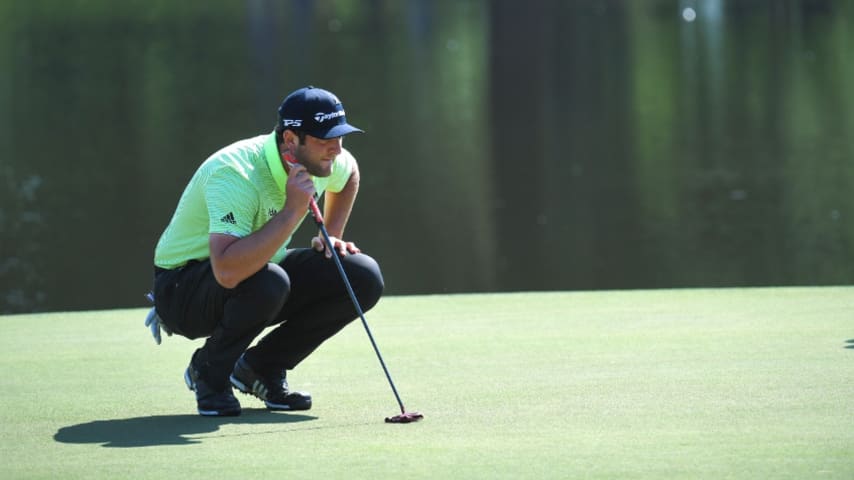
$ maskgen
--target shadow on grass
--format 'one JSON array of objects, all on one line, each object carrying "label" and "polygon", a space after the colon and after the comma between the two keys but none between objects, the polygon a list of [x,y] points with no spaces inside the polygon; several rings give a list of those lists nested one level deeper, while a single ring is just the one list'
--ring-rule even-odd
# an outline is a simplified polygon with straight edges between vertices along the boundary
[{"label": "shadow on grass", "polygon": [[[194,435],[210,434],[218,431],[221,425],[233,424],[244,425],[278,425],[310,421],[318,418],[307,415],[269,412],[265,409],[244,409],[241,416],[233,417],[204,417],[197,415],[165,415],[94,421],[60,428],[54,436],[55,441],[65,443],[102,443],[104,447],[117,447],[122,448],[169,445],[186,445],[200,443],[204,438],[193,438]],[[254,431],[253,434],[273,432],[272,431]]]},{"label": "shadow on grass", "polygon": [[854,349],[854,339],[850,339],[846,341],[846,345],[847,344],[844,348],[849,349]]}]

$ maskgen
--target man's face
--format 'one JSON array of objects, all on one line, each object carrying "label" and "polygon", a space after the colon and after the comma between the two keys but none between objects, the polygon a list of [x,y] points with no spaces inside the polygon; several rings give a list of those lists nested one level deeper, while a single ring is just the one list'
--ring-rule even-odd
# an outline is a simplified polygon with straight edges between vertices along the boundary
[{"label": "man's face", "polygon": [[343,137],[337,137],[329,139],[322,139],[314,137],[310,135],[305,135],[305,139],[303,143],[299,144],[296,138],[296,147],[293,153],[298,163],[306,167],[307,171],[312,175],[318,177],[328,177],[331,173],[334,159],[341,153],[343,141]]}]

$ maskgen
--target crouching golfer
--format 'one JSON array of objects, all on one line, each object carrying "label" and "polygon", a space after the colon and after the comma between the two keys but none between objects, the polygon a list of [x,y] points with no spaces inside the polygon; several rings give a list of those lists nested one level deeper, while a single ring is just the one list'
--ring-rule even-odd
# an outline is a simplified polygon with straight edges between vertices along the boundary
[{"label": "crouching golfer", "polygon": [[[342,147],[342,137],[360,130],[347,123],[343,106],[332,92],[308,86],[291,93],[278,108],[279,120],[272,133],[238,141],[216,152],[201,164],[185,189],[170,222],[155,247],[154,306],[165,330],[193,339],[207,337],[203,346],[196,350],[185,373],[185,382],[195,393],[199,414],[211,416],[239,416],[241,405],[232,392],[232,386],[263,401],[270,410],[307,410],[313,404],[309,394],[289,390],[285,375],[325,341],[358,316],[331,256],[338,253],[361,306],[365,312],[377,303],[384,287],[379,265],[350,242],[341,240],[359,187],[359,170],[355,158]],[[310,248],[287,248],[292,235],[306,217],[311,197],[324,194],[325,223],[333,245],[325,245],[321,236],[313,237]],[[250,347],[266,327],[279,325]]]}]

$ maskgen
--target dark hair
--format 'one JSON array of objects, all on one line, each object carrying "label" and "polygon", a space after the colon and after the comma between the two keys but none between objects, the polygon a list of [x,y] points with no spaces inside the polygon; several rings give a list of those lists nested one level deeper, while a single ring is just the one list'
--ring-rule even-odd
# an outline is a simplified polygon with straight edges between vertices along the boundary
[{"label": "dark hair", "polygon": [[[275,129],[276,141],[277,145],[283,145],[283,134],[285,130],[288,130],[279,123],[276,124]],[[305,143],[305,138],[306,132],[299,131],[292,129],[288,129],[294,132],[297,136],[301,145]]]}]

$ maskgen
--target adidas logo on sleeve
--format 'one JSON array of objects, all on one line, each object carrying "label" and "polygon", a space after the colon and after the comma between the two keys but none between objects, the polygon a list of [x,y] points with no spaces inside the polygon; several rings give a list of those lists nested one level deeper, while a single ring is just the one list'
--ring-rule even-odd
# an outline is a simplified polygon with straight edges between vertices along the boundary
[{"label": "adidas logo on sleeve", "polygon": [[224,223],[228,223],[234,225],[236,225],[236,221],[232,211],[230,212],[224,216],[219,220]]}]

